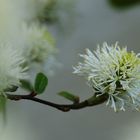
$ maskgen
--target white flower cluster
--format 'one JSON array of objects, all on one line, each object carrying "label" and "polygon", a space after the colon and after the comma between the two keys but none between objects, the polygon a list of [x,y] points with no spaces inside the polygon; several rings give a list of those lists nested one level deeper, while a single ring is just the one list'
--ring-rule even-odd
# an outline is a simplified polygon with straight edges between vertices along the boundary
[{"label": "white flower cluster", "polygon": [[53,38],[49,32],[48,31],[46,26],[41,25],[38,23],[34,22],[34,23],[28,25],[25,23],[24,22],[22,30],[23,34],[23,38],[25,39],[24,43],[25,43],[23,50],[24,54],[28,61],[29,62],[39,62],[41,63],[47,60],[48,57],[54,55],[52,54],[56,53],[55,42]]},{"label": "white flower cluster", "polygon": [[20,86],[20,79],[25,79],[27,74],[26,74],[24,66],[26,65],[25,62],[32,62],[28,64],[28,68],[29,67],[33,61],[40,62],[46,62],[52,54],[53,55],[55,51],[56,53],[55,44],[53,38],[48,31],[46,25],[41,24],[38,23],[37,19],[35,19],[39,11],[43,8],[45,3],[46,3],[46,0],[13,0],[14,1],[8,0],[0,0],[0,15],[1,19],[0,26],[0,94],[7,90],[8,89],[13,87],[14,86]]},{"label": "white flower cluster", "polygon": [[[49,60],[49,65],[51,65],[51,61],[52,62],[52,66],[56,65],[57,61],[54,63],[49,59],[52,59],[57,51],[56,47],[55,46],[55,42],[53,38],[44,24],[39,22],[37,17],[38,17],[39,12],[43,10],[41,9],[48,3],[47,0],[12,0],[14,1],[6,0],[0,0],[0,15],[1,19],[0,26],[0,41],[5,42],[7,42],[13,46],[15,46],[16,49],[20,49],[31,71],[33,71],[34,67],[33,68],[32,63],[35,62],[33,65],[39,65],[40,68],[43,69],[45,64],[47,64]],[[44,69],[48,72],[48,69]]]},{"label": "white flower cluster", "polygon": [[8,89],[8,88],[12,88],[14,86],[19,86],[20,84],[20,80],[23,79],[27,78],[27,75],[25,71],[27,70],[27,69],[23,67],[23,65],[25,61],[23,57],[22,57],[20,52],[16,49],[11,46],[12,45],[6,44],[0,44],[0,94],[4,94],[4,91]]},{"label": "white flower cluster", "polygon": [[126,47],[122,48],[119,47],[118,42],[114,45],[109,46],[107,43],[103,43],[102,47],[98,46],[97,50],[93,52],[92,52],[88,49],[86,50],[88,54],[80,55],[84,60],[85,61],[83,63],[79,63],[78,66],[74,67],[74,73],[85,77],[87,80],[89,84],[94,90],[97,96],[100,96],[104,94],[108,94],[108,99],[106,104],[111,106],[114,110],[115,111],[122,110],[124,111],[126,107],[130,107],[138,110],[140,107],[140,61],[139,54],[135,54],[134,52],[128,52]]}]

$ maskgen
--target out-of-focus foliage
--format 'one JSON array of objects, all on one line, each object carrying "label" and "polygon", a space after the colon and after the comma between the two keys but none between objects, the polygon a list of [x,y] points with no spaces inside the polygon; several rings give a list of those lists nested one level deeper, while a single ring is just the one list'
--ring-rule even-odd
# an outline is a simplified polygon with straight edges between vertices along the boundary
[{"label": "out-of-focus foliage", "polygon": [[64,33],[68,32],[75,27],[76,19],[78,16],[78,11],[77,13],[76,9],[77,1],[79,0],[48,0],[48,1],[42,10],[38,15],[38,18],[40,21],[41,22],[47,23],[49,25],[55,25],[57,28],[57,30],[61,30],[61,34],[62,32]]},{"label": "out-of-focus foliage", "polygon": [[54,23],[61,19],[62,14],[66,14],[68,16],[73,13],[73,10],[75,6],[75,1],[71,0],[48,0],[48,1],[45,6],[43,10],[43,7],[41,12],[40,10],[40,13],[38,17],[41,21],[46,21],[48,23]]},{"label": "out-of-focus foliage", "polygon": [[108,0],[111,5],[116,8],[124,10],[122,9],[126,9],[136,5],[140,5],[140,0]]},{"label": "out-of-focus foliage", "polygon": [[22,88],[30,92],[34,91],[33,90],[33,87],[30,81],[26,80],[20,80],[21,84],[21,88]]},{"label": "out-of-focus foliage", "polygon": [[41,21],[47,21],[47,23],[53,23],[58,20],[56,9],[57,9],[57,1],[55,0],[49,0],[45,7],[40,13],[38,17]]},{"label": "out-of-focus foliage", "polygon": [[6,123],[6,102],[7,100],[5,96],[1,95],[0,96],[0,113],[2,112],[2,114],[1,113],[0,115],[4,115],[3,116],[3,119]]}]

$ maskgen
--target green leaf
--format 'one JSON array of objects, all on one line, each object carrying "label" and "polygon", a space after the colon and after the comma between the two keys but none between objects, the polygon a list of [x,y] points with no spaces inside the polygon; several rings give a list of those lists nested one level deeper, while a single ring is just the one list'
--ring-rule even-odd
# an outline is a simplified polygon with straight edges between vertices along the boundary
[{"label": "green leaf", "polygon": [[140,4],[140,0],[108,0],[110,4],[114,7],[119,9],[121,10],[125,9],[124,10],[127,8],[129,8],[133,6],[138,5]]},{"label": "green leaf", "polygon": [[20,80],[21,84],[21,87],[27,90],[28,91],[33,91],[33,87],[31,83],[29,81],[25,80]]},{"label": "green leaf", "polygon": [[34,85],[35,89],[35,92],[38,94],[40,94],[44,92],[46,87],[47,87],[48,83],[48,78],[42,73],[38,73],[35,80],[35,87]]},{"label": "green leaf", "polygon": [[66,91],[63,91],[57,94],[75,103],[78,103],[79,101],[79,97],[72,94]]},{"label": "green leaf", "polygon": [[6,106],[7,98],[5,96],[1,95],[0,96],[0,113],[2,113],[3,119],[6,124]]},{"label": "green leaf", "polygon": [[16,86],[12,86],[12,87],[5,89],[4,92],[13,92],[17,91],[18,87]]}]

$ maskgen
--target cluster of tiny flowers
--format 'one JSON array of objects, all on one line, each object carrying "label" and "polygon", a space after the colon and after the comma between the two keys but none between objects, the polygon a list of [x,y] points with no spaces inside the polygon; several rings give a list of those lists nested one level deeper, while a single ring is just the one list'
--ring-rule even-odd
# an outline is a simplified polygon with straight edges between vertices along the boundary
[{"label": "cluster of tiny flowers", "polygon": [[24,53],[27,59],[27,61],[32,62],[41,62],[41,63],[47,60],[47,58],[54,54],[56,52],[55,43],[54,39],[48,31],[45,25],[44,26],[39,24],[40,23],[34,23],[27,25],[28,24],[23,24],[23,33],[25,41],[25,48],[23,48]]},{"label": "cluster of tiny flowers", "polygon": [[0,86],[0,94],[4,94],[5,90],[6,90],[13,87],[14,86],[18,87],[19,85],[20,87],[20,81],[21,79],[25,79],[26,76],[27,78],[26,71],[25,73],[26,69],[27,68],[23,68],[23,63],[25,62],[23,57],[22,57],[20,52],[16,49],[15,49],[11,46],[8,44],[3,44],[5,43],[1,44],[0,45],[0,81],[1,79]]},{"label": "cluster of tiny flowers", "polygon": [[114,110],[115,111],[121,110],[125,111],[126,107],[130,107],[134,109],[139,110],[140,106],[140,61],[139,54],[135,54],[134,52],[128,52],[126,47],[120,48],[120,47],[117,42],[115,45],[113,45],[109,46],[107,43],[103,43],[102,47],[98,46],[97,50],[92,52],[88,49],[86,50],[87,54],[82,55],[81,53],[80,56],[84,59],[84,63],[79,63],[78,66],[74,67],[74,73],[79,74],[77,75],[83,76],[87,79],[88,83],[94,90],[97,96],[100,96],[104,94],[108,94],[108,99],[106,104],[111,106]]}]

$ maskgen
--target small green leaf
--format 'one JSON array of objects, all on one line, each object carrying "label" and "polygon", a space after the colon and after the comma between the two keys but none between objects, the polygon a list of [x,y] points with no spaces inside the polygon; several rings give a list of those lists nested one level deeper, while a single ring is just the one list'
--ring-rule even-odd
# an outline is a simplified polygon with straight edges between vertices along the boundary
[{"label": "small green leaf", "polygon": [[13,92],[17,91],[18,87],[16,86],[12,86],[12,87],[5,89],[4,92]]},{"label": "small green leaf", "polygon": [[38,94],[40,94],[44,92],[46,87],[48,83],[48,78],[42,73],[38,73],[35,80],[35,92]]},{"label": "small green leaf", "polygon": [[25,80],[20,80],[21,84],[21,87],[27,90],[28,91],[33,91],[33,87],[31,83],[29,81]]},{"label": "small green leaf", "polygon": [[79,97],[72,94],[66,91],[63,91],[57,94],[75,103],[78,103],[79,101]]}]

